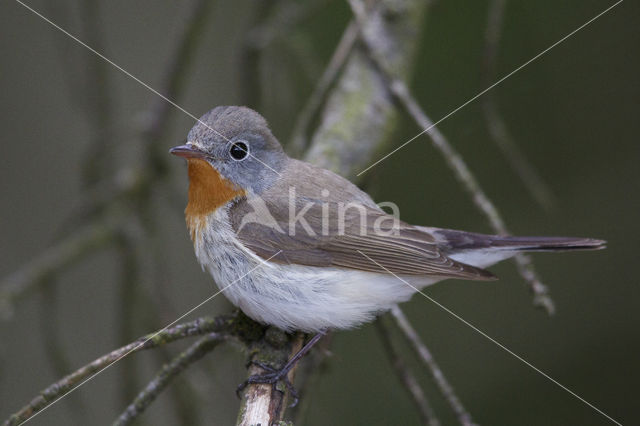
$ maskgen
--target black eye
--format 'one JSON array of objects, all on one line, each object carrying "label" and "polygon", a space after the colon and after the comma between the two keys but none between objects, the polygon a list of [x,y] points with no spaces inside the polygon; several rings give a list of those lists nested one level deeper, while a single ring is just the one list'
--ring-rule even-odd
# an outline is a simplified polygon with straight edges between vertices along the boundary
[{"label": "black eye", "polygon": [[231,146],[229,150],[230,154],[233,159],[238,161],[242,160],[247,157],[248,153],[248,147],[246,143],[242,142],[236,142],[231,145]]}]

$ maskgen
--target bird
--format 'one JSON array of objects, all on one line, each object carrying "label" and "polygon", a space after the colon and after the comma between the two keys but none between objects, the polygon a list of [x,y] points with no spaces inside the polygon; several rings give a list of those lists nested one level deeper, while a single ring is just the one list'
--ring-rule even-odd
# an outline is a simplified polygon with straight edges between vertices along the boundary
[{"label": "bird", "polygon": [[186,143],[171,149],[169,153],[186,159],[189,184],[185,219],[198,261],[210,274],[223,294],[249,317],[261,323],[275,326],[287,332],[298,331],[317,334],[281,370],[250,379],[248,383],[272,383],[286,376],[286,371],[328,330],[351,329],[369,321],[395,305],[408,300],[421,289],[447,279],[491,281],[497,277],[485,268],[522,252],[602,249],[606,241],[589,238],[561,237],[525,237],[493,235],[409,224],[378,206],[369,195],[347,179],[330,171],[288,156],[262,116],[250,108],[239,106],[218,106],[202,116],[188,133]]}]

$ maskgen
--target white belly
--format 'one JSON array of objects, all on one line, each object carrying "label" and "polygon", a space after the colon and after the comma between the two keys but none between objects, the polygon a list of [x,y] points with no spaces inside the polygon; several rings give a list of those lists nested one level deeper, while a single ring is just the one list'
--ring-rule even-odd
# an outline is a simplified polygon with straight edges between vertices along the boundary
[{"label": "white belly", "polygon": [[[316,267],[297,265],[283,265],[272,262],[266,262],[242,245],[226,220],[227,209],[221,208],[207,218],[207,224],[196,238],[196,255],[203,267],[207,269],[228,299],[250,317],[260,322],[274,325],[286,331],[297,330],[312,332],[327,328],[349,328],[371,320],[377,313],[388,309],[395,304],[409,299],[415,292],[414,288],[394,276],[339,268]],[[437,279],[402,277],[417,289],[435,283]]]}]

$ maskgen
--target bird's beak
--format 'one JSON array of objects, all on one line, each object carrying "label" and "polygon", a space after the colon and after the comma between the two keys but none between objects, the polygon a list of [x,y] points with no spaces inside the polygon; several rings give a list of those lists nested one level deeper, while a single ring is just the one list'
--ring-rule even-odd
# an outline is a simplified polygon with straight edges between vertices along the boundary
[{"label": "bird's beak", "polygon": [[196,148],[192,145],[180,145],[170,149],[169,152],[174,155],[185,158],[203,158],[208,157],[206,153]]}]

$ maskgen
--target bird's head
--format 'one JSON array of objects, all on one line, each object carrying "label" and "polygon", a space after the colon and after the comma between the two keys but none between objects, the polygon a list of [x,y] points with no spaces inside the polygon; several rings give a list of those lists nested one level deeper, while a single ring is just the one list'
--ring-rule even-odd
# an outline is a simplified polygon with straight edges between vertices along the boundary
[{"label": "bird's head", "polygon": [[172,154],[186,158],[189,163],[191,181],[208,170],[207,165],[220,175],[221,179],[237,190],[259,194],[273,183],[288,158],[281,146],[270,130],[265,119],[258,113],[246,107],[228,106],[220,106],[204,114],[190,131],[185,145],[175,147],[170,150]]}]

